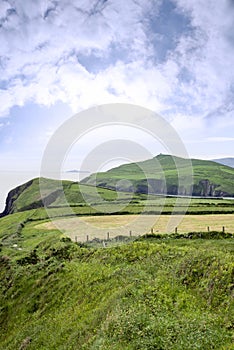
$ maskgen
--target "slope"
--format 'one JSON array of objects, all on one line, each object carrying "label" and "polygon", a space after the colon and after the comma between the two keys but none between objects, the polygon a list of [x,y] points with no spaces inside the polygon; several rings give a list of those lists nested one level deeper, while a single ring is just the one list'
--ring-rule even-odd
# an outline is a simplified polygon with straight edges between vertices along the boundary
[{"label": "slope", "polygon": [[[194,198],[189,201],[185,198],[166,197],[159,195],[149,195],[139,192],[135,193],[131,192],[115,191],[115,190],[67,181],[62,181],[62,188],[59,181],[48,179],[42,179],[36,178],[10,191],[8,195],[5,210],[0,216],[5,217],[10,214],[17,213],[31,212],[32,216],[29,220],[44,220],[50,217],[62,217],[92,215],[127,214],[172,214],[181,214],[186,211],[189,214],[229,214],[234,212],[234,201],[229,199],[219,198]],[[43,183],[43,190],[40,191],[39,181]],[[17,223],[24,225],[25,219]]]},{"label": "slope", "polygon": [[[107,189],[97,189],[92,186],[80,184],[76,182],[55,180],[44,178],[35,178],[22,185],[19,186],[10,191],[6,200],[6,205],[4,210],[0,217],[3,217],[9,214],[45,207],[52,208],[60,208],[68,206],[79,206],[90,205],[87,203],[93,203],[99,199],[100,202],[102,199],[107,201],[114,200],[117,196],[115,191]],[[122,192],[121,197],[123,200],[130,195],[124,194]]]},{"label": "slope", "polygon": [[[187,350],[233,349],[233,325],[234,319],[233,296],[233,240],[203,240],[144,239],[131,243],[105,249],[94,249],[74,243],[57,231],[40,233],[27,224],[22,230],[19,245],[12,246],[12,241],[0,247],[0,296],[1,300],[0,315],[0,348],[5,350],[26,349],[36,350],[41,349],[51,350],[56,349],[110,350],[161,349]],[[25,215],[27,212],[10,215],[1,219],[6,226]]]},{"label": "slope", "polygon": [[[131,191],[143,193],[151,193],[177,195],[187,195],[191,193],[196,196],[215,196],[219,197],[226,196],[234,196],[234,169],[211,161],[193,159],[189,160],[173,156],[160,154],[157,157],[141,162],[122,165],[106,172],[94,174],[82,180],[82,184],[90,184],[102,187],[116,189],[122,191]],[[192,164],[193,178],[191,183],[191,166]],[[179,178],[181,182],[179,184]]]}]

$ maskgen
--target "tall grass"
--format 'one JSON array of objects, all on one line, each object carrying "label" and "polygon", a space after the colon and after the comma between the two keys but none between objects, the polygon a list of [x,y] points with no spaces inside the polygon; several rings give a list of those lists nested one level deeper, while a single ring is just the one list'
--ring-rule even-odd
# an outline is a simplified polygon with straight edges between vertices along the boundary
[{"label": "tall grass", "polygon": [[94,349],[106,350],[139,349],[171,349],[175,350],[194,349],[233,349],[234,309],[233,305],[234,277],[233,240],[187,240],[183,239],[153,240],[148,239],[107,249],[97,249],[82,247],[57,233],[45,234],[44,239],[31,246],[26,242],[34,242],[29,230],[24,238],[25,251],[17,251],[11,256],[10,250],[3,247],[1,252],[0,287],[1,306],[0,313],[0,348],[6,350],[25,348],[34,350],[45,349]]}]

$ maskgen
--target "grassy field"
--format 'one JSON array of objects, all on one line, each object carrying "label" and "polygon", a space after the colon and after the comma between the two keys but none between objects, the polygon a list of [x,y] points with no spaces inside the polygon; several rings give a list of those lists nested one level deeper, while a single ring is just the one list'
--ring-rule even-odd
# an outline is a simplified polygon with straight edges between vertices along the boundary
[{"label": "grassy field", "polygon": [[182,218],[181,216],[174,216],[162,215],[158,216],[148,215],[122,215],[100,216],[77,217],[64,219],[58,219],[40,224],[35,225],[37,229],[46,230],[53,230],[58,228],[71,238],[72,240],[87,241],[87,235],[90,240],[95,238],[106,239],[108,232],[110,238],[121,235],[129,236],[131,230],[131,234],[135,236],[151,232],[152,227],[154,233],[161,233],[174,232],[176,226],[178,229],[178,233],[199,232],[207,231],[209,226],[209,231],[222,231],[223,227],[225,227],[225,232],[234,233],[234,215],[224,214],[226,215],[187,215]]}]

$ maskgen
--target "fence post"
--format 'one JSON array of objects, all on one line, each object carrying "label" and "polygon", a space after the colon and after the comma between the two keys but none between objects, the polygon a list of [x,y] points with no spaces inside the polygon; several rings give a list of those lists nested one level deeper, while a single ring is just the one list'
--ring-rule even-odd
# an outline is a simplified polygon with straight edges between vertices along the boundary
[{"label": "fence post", "polygon": [[175,228],[175,234],[179,233],[178,232],[178,228],[176,226]]},{"label": "fence post", "polygon": [[210,231],[210,227],[208,225],[207,230],[209,233]]},{"label": "fence post", "polygon": [[132,235],[132,231],[130,229],[129,234],[131,238]]},{"label": "fence post", "polygon": [[155,233],[154,232],[153,228],[151,228],[151,234]]},{"label": "fence post", "polygon": [[89,235],[86,236],[86,240],[88,243],[89,239]]},{"label": "fence post", "polygon": [[75,241],[77,244],[77,236],[75,236]]},{"label": "fence post", "polygon": [[107,239],[108,241],[110,237],[110,233],[108,232],[107,232]]},{"label": "fence post", "polygon": [[225,233],[225,227],[223,225],[222,230],[222,232]]}]

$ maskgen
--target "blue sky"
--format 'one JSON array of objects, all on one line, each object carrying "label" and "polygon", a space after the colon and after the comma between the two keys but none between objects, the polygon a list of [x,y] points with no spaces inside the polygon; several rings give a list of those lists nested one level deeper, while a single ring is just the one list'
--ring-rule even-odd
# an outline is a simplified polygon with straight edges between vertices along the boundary
[{"label": "blue sky", "polygon": [[153,110],[169,121],[179,134],[184,142],[191,157],[210,158],[234,156],[234,67],[234,3],[230,0],[130,0],[126,1],[122,0],[1,0],[0,5],[0,143],[1,171],[35,171],[40,168],[40,162],[47,142],[58,126],[74,114],[87,108],[105,103],[120,102],[133,103]]}]

